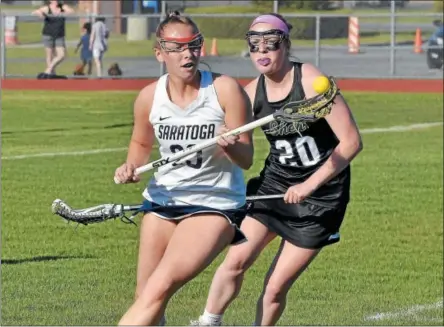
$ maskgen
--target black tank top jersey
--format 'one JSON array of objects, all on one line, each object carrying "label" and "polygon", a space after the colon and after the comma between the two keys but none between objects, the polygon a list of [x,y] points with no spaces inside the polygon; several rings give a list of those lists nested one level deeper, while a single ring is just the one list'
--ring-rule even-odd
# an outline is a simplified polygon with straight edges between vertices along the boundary
[{"label": "black tank top jersey", "polygon": [[[312,124],[302,123],[278,122],[274,121],[261,127],[270,145],[270,151],[261,174],[262,183],[267,189],[283,194],[290,186],[301,183],[319,169],[329,157],[338,144],[338,140],[325,119],[321,119]],[[301,71],[302,63],[294,62],[294,77],[292,89],[285,99],[277,102],[268,102],[264,76],[260,76],[258,81],[253,109],[255,120],[264,117],[273,113],[287,103],[291,101],[304,100],[305,94],[301,82]],[[317,203],[330,204],[348,202],[350,185],[350,167],[347,167],[337,176],[314,192],[307,200]]]},{"label": "black tank top jersey", "polygon": [[[44,20],[44,24],[43,28],[42,35],[49,36],[55,39],[57,38],[61,38],[65,37],[65,17],[61,16],[59,17],[53,16],[49,16],[53,14],[51,9],[49,5],[48,7],[48,16],[46,16]],[[64,12],[63,7],[64,6],[59,6],[61,10],[62,14]]]}]

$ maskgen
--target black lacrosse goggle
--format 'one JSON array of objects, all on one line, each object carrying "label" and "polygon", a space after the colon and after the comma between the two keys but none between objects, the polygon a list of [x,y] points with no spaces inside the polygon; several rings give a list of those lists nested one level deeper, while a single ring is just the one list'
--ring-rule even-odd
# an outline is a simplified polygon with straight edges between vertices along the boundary
[{"label": "black lacrosse goggle", "polygon": [[279,50],[284,40],[288,40],[288,35],[282,31],[277,29],[272,29],[264,32],[250,31],[246,33],[246,39],[248,43],[250,53],[251,52],[258,52],[260,49],[260,44],[263,43],[267,51],[275,51]]},{"label": "black lacrosse goggle", "polygon": [[171,38],[167,37],[159,38],[158,42],[162,50],[166,52],[182,52],[188,49],[192,51],[199,50],[202,48],[204,40],[203,36],[199,33],[190,37],[184,38]]}]

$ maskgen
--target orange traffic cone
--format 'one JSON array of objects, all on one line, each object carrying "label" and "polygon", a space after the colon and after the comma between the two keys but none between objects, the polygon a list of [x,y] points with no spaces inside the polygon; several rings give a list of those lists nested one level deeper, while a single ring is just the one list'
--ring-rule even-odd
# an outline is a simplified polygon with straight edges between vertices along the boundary
[{"label": "orange traffic cone", "polygon": [[201,49],[201,51],[200,56],[202,57],[206,56],[205,43],[203,43]]},{"label": "orange traffic cone", "polygon": [[215,38],[214,37],[212,41],[211,56],[219,56],[217,49],[217,39]]},{"label": "orange traffic cone", "polygon": [[414,52],[417,53],[421,53],[423,52],[422,45],[421,29],[417,27],[416,32],[414,44]]}]

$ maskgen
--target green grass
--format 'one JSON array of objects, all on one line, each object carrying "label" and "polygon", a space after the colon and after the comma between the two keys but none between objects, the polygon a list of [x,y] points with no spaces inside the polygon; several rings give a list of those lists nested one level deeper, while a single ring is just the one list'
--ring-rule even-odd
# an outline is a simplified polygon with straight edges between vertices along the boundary
[{"label": "green grass", "polygon": [[[443,207],[443,135],[442,126],[426,129],[395,133],[363,134],[364,150],[352,164],[352,198],[342,230],[342,241],[337,245],[327,248],[295,285],[289,295],[287,308],[280,325],[434,325],[442,324],[443,312],[438,309],[376,322],[362,320],[365,316],[407,308],[415,305],[436,303],[443,295]],[[138,228],[115,221],[75,229],[50,213],[50,204],[56,198],[62,198],[78,208],[106,202],[137,203],[150,174],[144,174],[142,184],[117,186],[112,181],[114,169],[125,159],[126,151],[91,155],[2,160],[2,305],[1,309],[2,325],[115,325],[133,299],[138,240]],[[131,133],[133,92],[102,92],[80,93],[2,91],[2,157],[25,154],[126,147]],[[361,129],[442,121],[443,107],[442,95],[345,93]],[[208,288],[215,269],[222,259],[222,254],[209,268],[179,292],[173,299],[167,311],[168,325],[184,325],[202,313]],[[254,304],[261,288],[262,279],[278,245],[275,241],[265,251],[248,273],[240,296],[227,312],[225,321],[229,324],[248,325],[254,320]],[[267,153],[267,145],[257,136],[254,167],[245,173],[247,178],[257,175]]]},{"label": "green grass", "polygon": [[[41,42],[41,34],[42,22],[18,22],[18,37],[21,44],[36,43],[35,47],[8,47],[6,55],[7,61],[6,74],[16,76],[34,76],[45,69],[44,52]],[[116,61],[120,57],[137,58],[153,56],[153,46],[154,40],[136,41],[128,42],[125,35],[111,34],[109,50],[105,57],[105,67]],[[215,6],[212,7],[187,8],[185,12],[191,14],[196,13],[247,13],[268,12],[270,8],[247,6]],[[217,39],[219,56],[238,56],[246,49],[245,40],[240,39]],[[377,35],[370,35],[362,34],[360,40],[361,44],[377,44],[390,42],[390,33],[374,33]],[[350,10],[345,9],[333,11],[297,11],[303,13],[348,14],[352,12],[357,14],[374,13],[388,13],[388,10],[379,9],[369,10]],[[58,69],[58,74],[71,75],[74,67],[79,57],[74,52],[71,44],[67,54],[71,59],[75,58],[75,62],[65,62]],[[66,39],[70,41],[77,41],[80,36],[80,28],[78,23],[67,23],[66,28]],[[321,39],[321,46],[347,46],[348,42],[347,38],[339,38],[335,39]],[[414,41],[415,31],[396,34],[396,42]],[[291,41],[294,47],[303,46],[314,47],[314,40],[300,40],[296,39]],[[362,22],[372,21],[381,23],[388,22],[389,18],[362,18]],[[40,59],[40,62],[9,62],[8,59],[20,59],[23,58]],[[423,12],[413,12],[418,14],[417,20],[433,21],[433,18],[423,16]],[[411,22],[411,17],[398,18],[398,22]],[[211,38],[206,44],[207,52],[210,52],[211,44]],[[293,9],[289,10],[284,7],[283,12],[293,12]],[[412,12],[406,9],[399,12]],[[428,37],[425,32],[424,39]]]},{"label": "green grass", "polygon": [[[45,69],[44,52],[43,47],[24,48],[22,47],[9,47],[6,51],[6,73],[9,75],[35,75]],[[109,50],[104,57],[105,63],[105,67],[118,60],[119,57],[136,58],[149,57],[153,57],[153,40],[127,42],[124,36],[113,36],[110,40]],[[247,49],[245,40],[239,39],[217,39],[218,52],[220,56],[238,56]],[[60,65],[57,70],[58,74],[72,74],[75,64],[80,61],[79,55],[74,53],[74,46],[68,47],[68,57],[76,61],[74,62],[65,62]],[[386,43],[390,41],[390,35],[386,33],[374,36],[362,36],[360,39],[361,44],[373,44]],[[347,46],[347,39],[342,38],[337,39],[321,40],[321,46]],[[316,43],[312,40],[292,40],[292,47],[314,47]],[[397,33],[396,38],[397,42],[414,41],[414,32],[411,33]],[[8,61],[8,59],[30,59],[40,59],[39,63],[34,62]],[[211,39],[205,43],[207,54],[211,51]]]},{"label": "green grass", "polygon": [[[17,26],[18,36],[18,40],[21,44],[38,43],[42,43],[42,34],[43,22],[38,21],[36,22],[20,22],[20,19]],[[79,40],[80,36],[81,29],[79,23],[70,22],[65,24],[66,40]]]},{"label": "green grass", "polygon": [[[222,13],[226,14],[231,13],[265,13],[273,11],[272,2],[270,2],[270,6],[238,6],[234,5],[228,6],[217,6],[186,8],[185,12],[189,14]],[[315,11],[290,8],[283,7],[279,9],[279,13],[284,14],[298,14],[296,13],[308,14],[347,15],[352,14],[360,16],[379,14],[390,15],[390,9],[376,8],[368,9],[358,8],[331,10],[321,10]],[[397,9],[397,13],[405,13],[414,15],[416,16],[400,17],[396,18],[398,23],[432,23],[433,19],[442,18],[442,13],[431,10],[412,10],[408,8],[403,9]],[[376,23],[382,22],[389,23],[391,19],[388,17],[361,17],[361,22]],[[422,14],[433,14],[437,17],[426,17]]]},{"label": "green grass", "polygon": [[15,5],[0,4],[0,10],[15,11],[23,11],[23,12],[27,11],[31,11],[36,9],[40,7],[39,6],[25,5],[21,5],[13,4]]}]

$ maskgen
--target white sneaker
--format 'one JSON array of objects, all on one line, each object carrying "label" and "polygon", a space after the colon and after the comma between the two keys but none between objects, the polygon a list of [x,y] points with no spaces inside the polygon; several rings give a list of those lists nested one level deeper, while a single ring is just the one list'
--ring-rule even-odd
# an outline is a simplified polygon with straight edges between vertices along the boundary
[{"label": "white sneaker", "polygon": [[190,322],[190,326],[222,326],[222,323],[220,322],[217,324],[212,324],[206,321],[203,321],[202,316],[200,316],[198,320],[191,320]]}]

